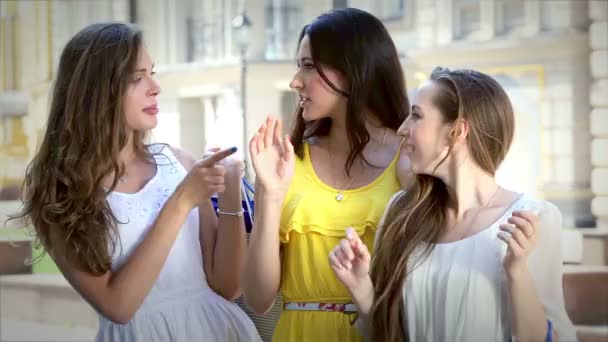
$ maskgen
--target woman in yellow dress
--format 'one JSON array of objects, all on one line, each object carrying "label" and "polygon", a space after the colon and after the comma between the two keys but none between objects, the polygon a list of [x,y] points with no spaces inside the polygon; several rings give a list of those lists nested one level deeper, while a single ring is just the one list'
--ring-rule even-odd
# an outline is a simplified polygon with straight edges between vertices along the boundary
[{"label": "woman in yellow dress", "polygon": [[352,326],[356,309],[347,290],[334,275],[327,261],[327,255],[345,235],[345,229],[351,226],[371,249],[376,228],[388,201],[407,179],[399,179],[397,170],[409,168],[408,160],[399,156],[400,137],[395,133],[409,111],[404,77],[396,48],[382,23],[369,13],[354,9],[333,10],[320,16],[302,30],[298,43],[297,70],[289,86],[299,93],[300,101],[290,139],[282,136],[282,122],[269,117],[250,142],[250,153],[256,173],[256,218],[250,241],[243,285],[246,302],[254,312],[261,314],[271,308],[279,290],[283,295],[284,309],[274,331],[273,341],[360,341],[361,337]]}]

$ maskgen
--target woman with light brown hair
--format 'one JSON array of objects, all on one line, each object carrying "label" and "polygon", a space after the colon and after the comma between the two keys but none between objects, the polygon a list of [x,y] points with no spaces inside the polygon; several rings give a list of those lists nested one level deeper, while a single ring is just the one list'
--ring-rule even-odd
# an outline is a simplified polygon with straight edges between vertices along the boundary
[{"label": "woman with light brown hair", "polygon": [[[146,145],[146,134],[157,125],[159,85],[154,77],[154,64],[143,43],[141,31],[134,25],[118,23],[99,23],[84,28],[69,41],[62,52],[45,134],[40,148],[26,172],[24,206],[22,214],[35,230],[38,241],[53,259],[69,283],[100,314],[97,341],[260,341],[254,325],[232,300],[240,294],[240,275],[244,262],[246,245],[241,206],[240,188],[243,162],[228,158],[237,148],[220,151],[198,162],[180,150],[164,144]],[[219,219],[213,210],[209,196],[219,192]]]},{"label": "woman with light brown hair", "polygon": [[415,184],[393,197],[377,233],[373,259],[354,231],[347,232],[347,237],[328,255],[335,274],[349,290],[360,311],[358,325],[372,341],[557,341],[576,341],[575,332],[565,310],[563,295],[560,246],[561,214],[553,204],[502,188],[496,183],[495,172],[508,153],[514,131],[514,116],[510,101],[503,89],[493,78],[476,71],[435,68],[430,80],[419,89],[414,99],[411,112],[399,130],[415,176]]}]

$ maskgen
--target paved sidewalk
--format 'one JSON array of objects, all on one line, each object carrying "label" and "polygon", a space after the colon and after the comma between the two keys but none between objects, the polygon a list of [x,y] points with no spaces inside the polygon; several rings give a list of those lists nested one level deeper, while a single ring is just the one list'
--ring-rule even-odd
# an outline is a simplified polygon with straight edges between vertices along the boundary
[{"label": "paved sidewalk", "polygon": [[34,322],[14,320],[2,319],[0,322],[0,342],[93,342],[97,329],[52,325]]}]

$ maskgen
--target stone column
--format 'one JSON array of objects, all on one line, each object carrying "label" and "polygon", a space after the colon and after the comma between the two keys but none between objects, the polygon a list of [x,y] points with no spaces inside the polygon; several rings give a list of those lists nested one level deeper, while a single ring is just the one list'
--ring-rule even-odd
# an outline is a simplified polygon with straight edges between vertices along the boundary
[{"label": "stone column", "polygon": [[591,24],[589,32],[590,42],[590,65],[592,80],[590,99],[591,106],[590,129],[592,137],[591,148],[592,173],[591,178],[591,187],[594,197],[591,204],[593,214],[597,220],[597,228],[608,231],[608,95],[608,2],[601,0],[590,0],[589,5],[589,13]]},{"label": "stone column", "polygon": [[205,112],[204,97],[195,97],[179,98],[178,101],[179,122],[180,134],[180,146],[189,153],[200,158],[205,151],[207,141],[206,126],[206,118],[208,113]]}]

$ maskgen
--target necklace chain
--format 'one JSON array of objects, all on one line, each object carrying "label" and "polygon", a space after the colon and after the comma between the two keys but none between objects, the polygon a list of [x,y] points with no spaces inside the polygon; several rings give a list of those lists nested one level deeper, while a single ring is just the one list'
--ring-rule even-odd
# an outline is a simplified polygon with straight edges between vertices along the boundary
[{"label": "necklace chain", "polygon": [[[356,175],[350,180],[346,186],[341,189],[337,186],[337,194],[335,195],[335,199],[337,202],[341,202],[344,198],[344,196],[343,192],[348,189],[353,182],[357,179],[358,175]],[[387,132],[388,128],[385,128],[382,140],[381,145],[384,145]],[[332,161],[333,160],[330,154],[330,161]],[[329,149],[328,152],[329,154]]]},{"label": "necklace chain", "polygon": [[490,198],[486,203],[486,204],[478,208],[475,214],[475,215],[471,221],[469,229],[465,229],[463,237],[462,235],[460,239],[465,238],[466,233],[468,233],[468,232],[475,222],[476,221],[479,214],[483,209],[487,208],[492,201],[497,195],[502,187],[498,186],[497,187],[497,188],[493,195]]}]

